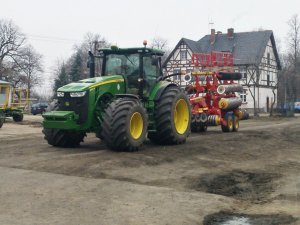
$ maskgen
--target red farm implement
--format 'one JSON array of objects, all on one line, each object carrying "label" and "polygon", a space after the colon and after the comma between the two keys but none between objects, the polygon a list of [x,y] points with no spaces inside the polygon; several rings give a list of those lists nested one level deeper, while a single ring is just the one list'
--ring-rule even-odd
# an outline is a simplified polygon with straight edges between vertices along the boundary
[{"label": "red farm implement", "polygon": [[221,125],[222,131],[225,132],[238,131],[239,127],[239,121],[243,116],[243,114],[239,108],[242,103],[242,99],[236,95],[236,92],[242,92],[244,87],[235,81],[241,80],[242,74],[234,72],[233,65],[233,57],[232,53],[214,52],[209,53],[195,53],[192,57],[192,61],[198,71],[192,72],[192,81],[191,85],[187,86],[186,89],[190,97],[189,97],[192,109],[192,132],[206,131],[208,126],[216,126]]}]

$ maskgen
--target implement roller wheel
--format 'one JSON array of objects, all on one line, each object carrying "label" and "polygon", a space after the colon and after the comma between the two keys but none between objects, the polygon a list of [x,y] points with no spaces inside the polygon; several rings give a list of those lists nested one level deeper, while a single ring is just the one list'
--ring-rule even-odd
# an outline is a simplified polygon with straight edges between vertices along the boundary
[{"label": "implement roller wheel", "polygon": [[233,119],[232,115],[228,114],[227,113],[224,117],[225,121],[226,121],[226,125],[223,125],[222,123],[221,127],[223,132],[232,132],[233,130]]},{"label": "implement roller wheel", "polygon": [[236,132],[238,131],[239,127],[239,118],[237,116],[233,115],[233,131]]}]

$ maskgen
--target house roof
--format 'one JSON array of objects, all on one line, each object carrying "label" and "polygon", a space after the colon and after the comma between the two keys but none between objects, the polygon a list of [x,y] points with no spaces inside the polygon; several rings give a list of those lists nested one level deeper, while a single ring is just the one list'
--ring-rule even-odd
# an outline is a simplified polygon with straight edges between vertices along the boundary
[{"label": "house roof", "polygon": [[183,42],[194,52],[201,52],[203,53],[207,52],[216,51],[232,52],[234,56],[234,64],[237,65],[258,64],[260,63],[266,48],[268,41],[271,40],[273,47],[278,69],[282,69],[281,68],[280,62],[276,47],[274,36],[272,30],[264,30],[266,31],[243,32],[233,34],[233,38],[228,38],[226,34],[215,34],[216,36],[214,44],[211,44],[210,39],[210,35],[205,36],[198,41],[195,41],[184,38],[181,39],[165,62],[167,62],[171,56],[175,51],[179,45]]},{"label": "house roof", "polygon": [[184,38],[180,39],[180,40],[172,51],[168,56],[166,59],[163,64],[163,67],[165,67],[167,63],[172,56],[178,48],[182,43],[187,45],[190,50],[191,48],[191,51],[195,53],[197,52],[201,52],[201,50],[199,44],[195,41],[185,38]]},{"label": "house roof", "polygon": [[235,33],[233,34],[233,38],[228,38],[226,34],[216,34],[215,44],[210,44],[210,35],[206,35],[197,42],[199,45],[202,52],[221,51],[232,52],[234,56],[234,65],[256,64],[260,63],[266,48],[267,44],[270,39],[274,48],[274,52],[277,63],[280,69],[280,63],[277,51],[273,34],[272,30],[266,30],[264,31],[247,32]]},{"label": "house roof", "polygon": [[196,42],[192,40],[186,38],[182,38],[182,41],[194,52],[201,52],[201,48],[198,42]]}]

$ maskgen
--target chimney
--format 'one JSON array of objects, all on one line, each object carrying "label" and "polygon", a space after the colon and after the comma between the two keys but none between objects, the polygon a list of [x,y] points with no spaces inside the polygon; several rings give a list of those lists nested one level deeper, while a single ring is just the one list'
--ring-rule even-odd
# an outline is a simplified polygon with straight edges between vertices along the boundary
[{"label": "chimney", "polygon": [[215,43],[216,36],[215,31],[215,29],[211,29],[210,41],[211,45]]},{"label": "chimney", "polygon": [[233,28],[229,28],[228,30],[227,28],[227,37],[230,39],[232,39],[234,35],[234,29]]}]

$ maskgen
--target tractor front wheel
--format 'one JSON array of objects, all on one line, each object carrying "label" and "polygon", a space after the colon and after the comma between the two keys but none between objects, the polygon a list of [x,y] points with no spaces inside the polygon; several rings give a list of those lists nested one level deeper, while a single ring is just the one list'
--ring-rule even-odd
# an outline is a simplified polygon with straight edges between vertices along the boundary
[{"label": "tractor front wheel", "polygon": [[148,133],[148,138],[153,142],[159,144],[180,144],[185,142],[187,137],[190,133],[191,115],[190,104],[186,96],[180,88],[175,86],[171,86],[166,88],[155,106],[155,110],[154,114],[156,126],[156,132]]},{"label": "tractor front wheel", "polygon": [[63,147],[67,148],[72,147],[78,147],[83,140],[87,133],[83,132],[72,131],[57,129],[50,129],[46,128],[42,130],[45,136],[44,139],[46,139],[49,145],[55,146],[58,147]]},{"label": "tractor front wheel", "polygon": [[137,99],[121,98],[113,101],[107,108],[104,115],[103,120],[101,135],[104,141],[109,148],[116,151],[136,151],[140,148],[144,141],[146,137],[147,130],[148,124],[146,111],[142,104]]}]

